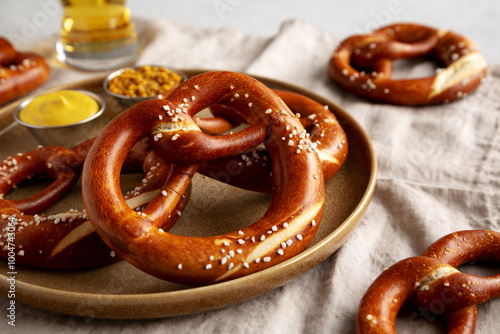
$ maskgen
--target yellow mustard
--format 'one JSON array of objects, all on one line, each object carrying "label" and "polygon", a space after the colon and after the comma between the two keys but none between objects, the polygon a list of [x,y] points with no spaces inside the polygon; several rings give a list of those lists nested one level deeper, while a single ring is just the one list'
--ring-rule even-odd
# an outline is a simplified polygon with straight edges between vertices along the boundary
[{"label": "yellow mustard", "polygon": [[97,113],[99,109],[99,104],[91,97],[84,93],[72,90],[63,90],[39,96],[35,98],[25,107],[19,112],[19,119],[26,123],[39,126],[58,126],[76,123],[86,119]]}]

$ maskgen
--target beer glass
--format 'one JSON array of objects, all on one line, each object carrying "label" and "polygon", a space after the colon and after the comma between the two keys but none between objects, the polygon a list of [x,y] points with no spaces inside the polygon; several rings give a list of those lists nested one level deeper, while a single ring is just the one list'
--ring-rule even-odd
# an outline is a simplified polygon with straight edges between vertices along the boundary
[{"label": "beer glass", "polygon": [[126,0],[60,0],[63,7],[63,15],[59,38],[56,45],[57,58],[68,65],[85,70],[106,70],[116,68],[134,61],[138,55],[140,46],[135,26],[131,19],[130,11],[126,5]]}]

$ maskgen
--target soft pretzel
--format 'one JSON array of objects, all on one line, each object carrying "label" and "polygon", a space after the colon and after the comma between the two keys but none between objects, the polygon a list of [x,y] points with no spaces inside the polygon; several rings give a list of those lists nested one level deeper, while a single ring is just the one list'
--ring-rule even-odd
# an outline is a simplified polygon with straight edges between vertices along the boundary
[{"label": "soft pretzel", "polygon": [[453,233],[440,239],[430,246],[421,256],[404,259],[385,270],[371,285],[361,300],[357,316],[356,325],[357,333],[396,333],[395,322],[397,314],[404,303],[411,300],[415,304],[424,312],[436,316],[445,316],[448,324],[448,333],[474,333],[476,310],[475,305],[496,297],[500,296],[500,275],[488,277],[481,277],[459,272],[455,267],[467,262],[478,261],[500,261],[500,233],[486,230],[472,230]]},{"label": "soft pretzel", "polygon": [[49,66],[43,57],[37,54],[17,52],[11,44],[6,40],[0,37],[0,105],[26,94],[32,91],[40,86],[48,79],[50,72]]},{"label": "soft pretzel", "polygon": [[54,181],[47,188],[28,198],[19,200],[11,200],[1,199],[0,207],[11,207],[27,214],[35,213],[39,213],[47,209],[62,198],[66,193],[70,191],[79,179],[85,157],[67,148],[56,146],[48,146],[46,147],[40,147],[36,149],[4,160],[0,167],[0,198],[1,198],[24,180],[43,175],[47,176]]},{"label": "soft pretzel", "polygon": [[[348,150],[347,136],[333,113],[323,105],[304,95],[288,91],[274,89],[273,91],[285,102],[292,112],[297,116],[304,127],[303,132],[296,134],[302,138],[310,138],[313,144],[309,149],[315,151],[318,155],[323,171],[325,182],[331,179],[338,171],[345,161]],[[271,193],[272,183],[272,174],[269,154],[265,148],[261,145],[241,154],[201,164],[198,171],[202,174],[226,183],[245,189]],[[245,120],[230,119],[231,115],[229,108],[221,109],[220,105],[216,112],[215,127],[207,120],[201,123],[197,118],[197,123],[202,129],[207,129],[217,133],[216,127],[219,123],[219,118],[228,119],[233,124],[243,123]],[[281,138],[286,142],[290,140],[289,136]]]},{"label": "soft pretzel", "polygon": [[[84,166],[82,182],[84,203],[90,220],[99,234],[116,252],[130,263],[153,276],[180,284],[201,285],[237,278],[269,267],[288,259],[304,249],[310,243],[318,228],[324,203],[324,179],[316,152],[306,150],[313,143],[306,137],[303,150],[297,151],[300,138],[296,135],[292,136],[292,145],[280,139],[294,131],[303,132],[303,126],[278,96],[263,84],[246,75],[229,72],[207,72],[191,78],[179,86],[164,100],[151,100],[139,103],[120,114],[103,130],[92,147]],[[245,151],[264,141],[273,163],[273,190],[268,210],[258,221],[243,229],[222,235],[205,237],[193,237],[173,235],[160,228],[161,221],[174,212],[173,208],[190,182],[200,163]],[[138,215],[129,209],[119,194],[118,176],[121,165],[128,151],[139,138],[149,135],[150,147],[164,160],[174,164],[171,179],[156,198]],[[231,107],[249,123],[249,129],[222,136],[212,136],[201,132],[192,116],[210,105],[222,105]]]},{"label": "soft pretzel", "polygon": [[[353,36],[342,41],[333,53],[329,62],[329,72],[332,79],[341,87],[350,92],[369,99],[380,102],[404,105],[418,105],[435,104],[449,102],[466,96],[477,88],[487,73],[487,63],[472,41],[451,31],[441,30],[414,24],[395,24],[378,29],[371,34]],[[392,60],[415,57],[427,57],[433,60],[440,68],[435,75],[423,78],[395,80],[391,79],[392,69]]]},{"label": "soft pretzel", "polygon": [[[33,267],[66,269],[92,267],[116,261],[118,257],[98,236],[89,222],[85,212],[71,209],[65,213],[46,215],[42,213],[67,194],[79,179],[84,160],[93,140],[89,140],[79,145],[72,150],[56,146],[41,147],[6,159],[0,166],[0,257],[7,259],[15,253],[15,264]],[[123,173],[144,172],[145,176],[137,187],[127,195],[127,204],[139,211],[158,190],[168,177],[171,166],[163,163],[151,150],[147,150],[146,141],[142,140],[136,145],[127,158],[127,162],[124,166]],[[24,180],[45,175],[54,180],[47,188],[26,199],[14,200],[3,199],[3,195],[10,191]],[[187,200],[183,200],[176,210],[182,211]],[[179,216],[174,216],[169,219],[174,220]]]}]

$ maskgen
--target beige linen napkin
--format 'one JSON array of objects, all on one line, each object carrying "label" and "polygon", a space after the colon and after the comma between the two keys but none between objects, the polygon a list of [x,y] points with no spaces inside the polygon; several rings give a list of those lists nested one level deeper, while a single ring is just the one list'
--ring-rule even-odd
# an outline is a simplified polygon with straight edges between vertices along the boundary
[{"label": "beige linen napkin", "polygon": [[[240,304],[209,312],[165,319],[137,321],[123,321],[88,319],[52,313],[25,306],[18,307],[18,331],[54,332],[163,333],[355,333],[354,321],[359,301],[368,287],[383,269],[402,259],[422,253],[433,241],[446,234],[463,229],[500,229],[500,66],[492,65],[489,77],[478,91],[465,99],[445,105],[414,108],[371,103],[344,92],[328,80],[327,61],[335,46],[343,36],[332,36],[301,20],[291,20],[283,23],[277,35],[270,38],[245,35],[232,29],[206,29],[186,26],[165,21],[137,20],[146,46],[137,63],[155,63],[187,68],[196,67],[242,71],[291,82],[308,88],[331,99],[341,105],[359,121],[371,137],[377,154],[379,166],[378,181],[372,202],[363,220],[345,244],[331,257],[307,273],[281,288]],[[398,330],[402,333],[426,332],[439,333],[442,328],[419,319],[410,307],[398,320]],[[479,307],[478,333],[492,333],[498,330],[499,299]],[[49,86],[94,75],[89,73],[55,68]],[[49,40],[42,49],[50,53]],[[2,297],[0,305],[6,307],[6,299]],[[476,268],[466,267],[475,273]]]}]

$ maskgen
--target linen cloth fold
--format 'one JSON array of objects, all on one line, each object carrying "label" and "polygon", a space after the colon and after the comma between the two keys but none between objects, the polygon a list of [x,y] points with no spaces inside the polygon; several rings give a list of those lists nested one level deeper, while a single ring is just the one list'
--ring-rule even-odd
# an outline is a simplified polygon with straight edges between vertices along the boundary
[{"label": "linen cloth fold", "polygon": [[[346,243],[334,254],[318,266],[283,287],[239,304],[208,312],[164,319],[119,321],[81,318],[53,313],[22,305],[18,306],[16,332],[35,331],[39,333],[68,332],[89,333],[94,332],[125,333],[141,331],[151,333],[354,333],[357,307],[365,291],[382,270],[402,259],[420,254],[433,242],[446,234],[463,229],[490,229],[500,231],[500,64],[491,64],[488,77],[477,91],[464,99],[444,105],[420,107],[406,107],[372,103],[345,92],[329,80],[327,69],[328,59],[339,41],[346,36],[333,36],[302,20],[296,19],[285,21],[276,36],[268,37],[246,35],[231,28],[211,29],[187,26],[162,20],[153,21],[137,18],[137,24],[144,43],[144,50],[137,63],[163,64],[181,68],[200,68],[239,71],[290,82],[314,91],[338,103],[357,119],[372,139],[378,159],[378,180],[372,201],[363,219]],[[399,333],[441,333],[443,328],[439,322],[429,323],[418,317],[413,309],[407,308],[398,319],[397,326]],[[477,333],[494,333],[498,328],[497,322],[500,299],[479,306]],[[54,68],[50,81],[43,88],[86,78],[97,74],[62,68]],[[36,47],[50,57],[54,40],[40,42]],[[466,266],[468,272],[492,275],[491,269]],[[4,310],[8,301],[2,297],[0,304]],[[403,75],[420,70],[409,68]]]}]

